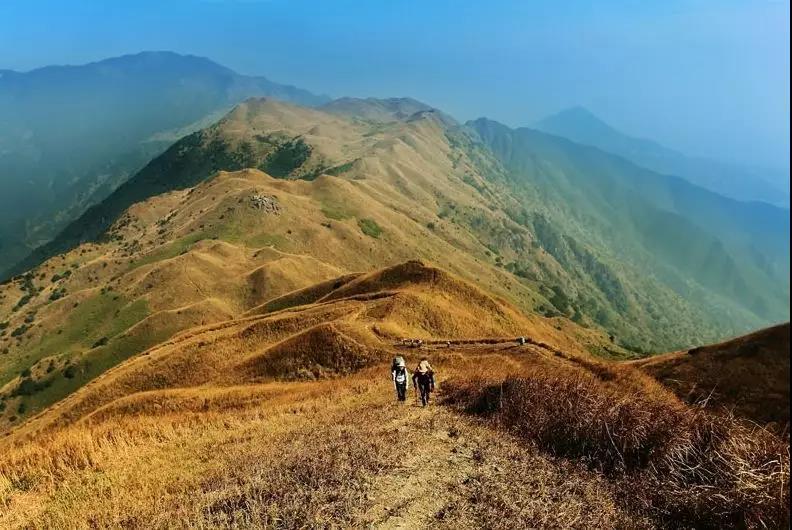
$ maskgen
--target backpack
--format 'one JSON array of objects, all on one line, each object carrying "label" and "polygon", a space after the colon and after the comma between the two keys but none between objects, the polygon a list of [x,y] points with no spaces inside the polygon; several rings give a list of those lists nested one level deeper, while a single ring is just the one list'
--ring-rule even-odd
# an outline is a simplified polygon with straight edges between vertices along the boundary
[{"label": "backpack", "polygon": [[406,367],[406,363],[403,357],[401,356],[397,356],[393,359],[392,364],[392,371],[394,371],[398,369],[398,368],[402,368]]},{"label": "backpack", "polygon": [[407,382],[407,372],[405,367],[401,366],[396,368],[394,378],[396,383],[402,384]]}]

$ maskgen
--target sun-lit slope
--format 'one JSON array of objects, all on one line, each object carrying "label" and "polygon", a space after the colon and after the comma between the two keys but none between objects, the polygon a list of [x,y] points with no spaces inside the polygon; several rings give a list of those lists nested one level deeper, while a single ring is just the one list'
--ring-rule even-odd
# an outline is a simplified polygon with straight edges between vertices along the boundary
[{"label": "sun-lit slope", "polygon": [[[587,347],[603,340],[599,335],[581,330],[576,340],[572,329],[562,331],[543,317],[521,315],[511,304],[494,298],[452,274],[416,261],[410,261],[352,279],[344,275],[333,282],[339,286],[314,303],[191,329],[108,371],[75,393],[21,427],[16,433],[31,435],[39,430],[76,421],[120,398],[136,393],[204,385],[235,385],[283,379],[313,379],[330,375],[348,374],[374,363],[386,361],[396,349],[400,338],[419,336],[426,340],[508,338],[523,335],[572,355],[587,356]],[[325,290],[326,281],[317,288]]]},{"label": "sun-lit slope", "polygon": [[[548,303],[536,285],[503,269],[481,239],[483,231],[512,223],[493,203],[483,209],[481,194],[461,179],[472,170],[470,161],[452,155],[443,124],[432,112],[390,123],[372,123],[264,100],[254,100],[242,105],[204,134],[200,143],[177,145],[136,177],[139,188],[123,189],[64,233],[66,250],[0,287],[0,419],[4,429],[67,395],[107,369],[186,328],[236,317],[265,303],[280,305],[279,297],[332,278],[417,258],[427,259],[528,310]],[[216,173],[180,190],[218,160],[257,164],[280,175],[280,179],[256,169]],[[474,231],[465,221],[445,218],[444,211],[480,216]],[[75,243],[105,223],[109,226],[98,239],[73,247]],[[553,324],[576,333],[588,333],[560,318]],[[300,136],[305,152],[282,139]],[[133,198],[140,198],[113,219],[114,211]],[[553,266],[547,257],[537,253],[537,262]],[[243,155],[252,144],[258,145],[247,159]]]},{"label": "sun-lit slope", "polygon": [[[516,192],[507,172],[486,146],[437,110],[407,98],[382,100],[344,98],[319,109],[300,108],[266,99],[252,99],[239,106],[214,125],[179,141],[101,204],[70,225],[55,241],[39,250],[25,264],[30,267],[85,241],[99,241],[125,218],[127,210],[142,204],[151,217],[166,218],[141,239],[139,222],[125,232],[129,256],[149,253],[148,262],[171,257],[204,236],[254,248],[269,245],[291,254],[309,255],[347,272],[366,270],[416,257],[428,259],[516,303],[521,309],[570,318],[585,326],[607,327],[615,343],[634,350],[694,344],[719,335],[718,319],[708,319],[657,276],[628,265],[603,250],[601,241],[570,230],[562,207],[546,204],[539,190]],[[261,188],[268,194],[287,193],[299,206],[286,209],[278,226],[237,219],[233,211],[219,213],[210,202],[218,200],[218,189],[205,186],[219,170],[237,171],[247,167],[259,169],[283,183],[269,182]],[[190,231],[174,230],[169,217],[174,208],[152,209],[153,196],[203,206],[193,210]],[[309,210],[297,220],[287,212]],[[163,248],[151,254],[151,244]]]},{"label": "sun-lit slope", "polygon": [[761,424],[772,422],[782,429],[789,424],[790,366],[790,324],[786,323],[721,343],[662,355],[635,362],[640,367],[666,385],[682,398],[692,402],[708,400],[711,405],[727,407]]}]

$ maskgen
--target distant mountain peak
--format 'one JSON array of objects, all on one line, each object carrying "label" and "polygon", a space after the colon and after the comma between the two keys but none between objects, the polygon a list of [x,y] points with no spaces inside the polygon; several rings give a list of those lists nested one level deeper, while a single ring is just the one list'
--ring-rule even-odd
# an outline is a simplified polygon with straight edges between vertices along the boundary
[{"label": "distant mountain peak", "polygon": [[551,116],[568,116],[572,117],[589,119],[597,122],[604,123],[604,121],[602,120],[587,108],[581,105],[575,105],[564,109]]},{"label": "distant mountain peak", "polygon": [[574,106],[544,118],[532,126],[536,129],[621,156],[639,165],[660,173],[679,176],[697,185],[738,200],[757,200],[785,207],[789,204],[788,186],[784,187],[781,183],[788,180],[788,175],[780,177],[771,171],[689,156],[651,140],[624,134],[582,106]]},{"label": "distant mountain peak", "polygon": [[[579,137],[591,135],[625,136],[585,107],[578,105],[563,110],[547,117],[538,122],[535,126],[537,129],[562,136],[566,136],[575,141],[579,141]],[[569,136],[574,131],[576,137]]]}]

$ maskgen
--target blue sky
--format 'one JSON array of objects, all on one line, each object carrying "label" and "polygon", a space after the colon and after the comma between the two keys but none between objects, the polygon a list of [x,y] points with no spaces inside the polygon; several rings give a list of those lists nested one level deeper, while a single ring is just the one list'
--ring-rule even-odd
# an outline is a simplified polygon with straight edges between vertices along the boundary
[{"label": "blue sky", "polygon": [[206,56],[242,73],[259,74],[333,96],[413,96],[443,109],[463,120],[485,115],[512,125],[527,125],[548,114],[579,103],[628,133],[652,138],[690,153],[782,167],[789,165],[789,1],[753,0],[590,0],[495,0],[475,2],[445,0],[335,1],[277,0],[194,0],[124,1],[0,0],[0,68],[26,70],[49,64],[76,64],[142,50],[168,50]]}]

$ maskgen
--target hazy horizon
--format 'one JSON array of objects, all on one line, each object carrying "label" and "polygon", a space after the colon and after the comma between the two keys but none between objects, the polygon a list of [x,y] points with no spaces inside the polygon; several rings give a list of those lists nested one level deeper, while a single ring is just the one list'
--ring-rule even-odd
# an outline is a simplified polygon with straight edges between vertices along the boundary
[{"label": "hazy horizon", "polygon": [[[781,169],[789,168],[789,2],[675,1],[655,6],[624,0],[590,5],[580,1],[560,7],[549,2],[523,3],[503,0],[484,6],[443,1],[426,5],[406,0],[383,6],[351,1],[322,4],[276,0],[178,0],[164,4],[149,1],[106,7],[97,2],[79,1],[65,5],[47,0],[0,6],[0,68],[26,71],[49,65],[85,63],[146,50],[165,50],[206,57],[243,74],[258,75],[334,97],[410,96],[440,108],[463,120],[486,116],[512,126],[528,126],[550,114],[579,104],[627,134],[651,139],[688,154]],[[19,42],[35,43],[20,48]]]}]

